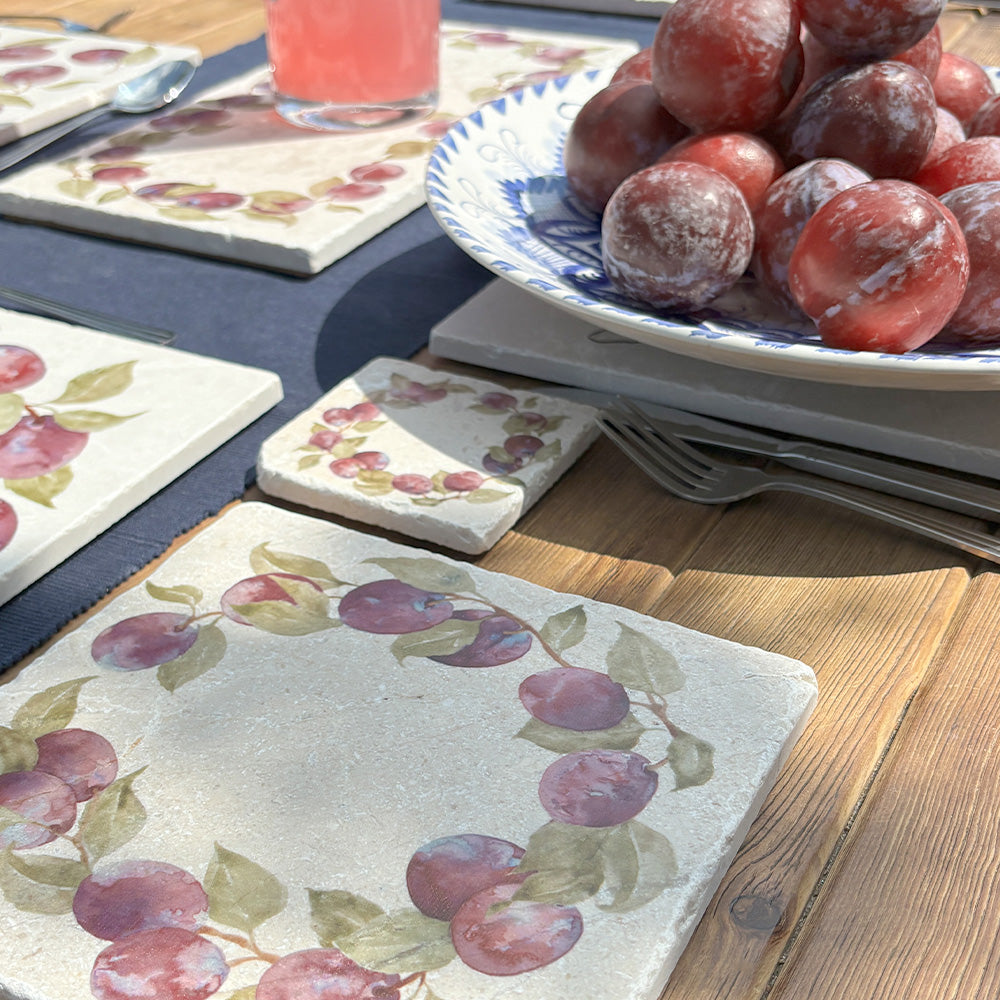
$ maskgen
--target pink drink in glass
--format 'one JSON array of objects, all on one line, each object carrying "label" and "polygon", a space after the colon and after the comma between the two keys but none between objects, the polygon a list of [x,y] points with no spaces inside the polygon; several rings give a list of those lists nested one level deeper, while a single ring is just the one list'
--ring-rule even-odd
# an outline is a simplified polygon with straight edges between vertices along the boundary
[{"label": "pink drink in glass", "polygon": [[312,127],[363,127],[373,124],[390,124],[431,111],[437,98],[440,0],[268,0],[267,45],[279,113]]}]

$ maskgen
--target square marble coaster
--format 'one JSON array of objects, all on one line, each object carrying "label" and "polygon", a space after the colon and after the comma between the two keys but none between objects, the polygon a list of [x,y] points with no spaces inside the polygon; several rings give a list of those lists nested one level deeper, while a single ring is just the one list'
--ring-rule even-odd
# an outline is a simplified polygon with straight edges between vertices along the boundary
[{"label": "square marble coaster", "polygon": [[441,94],[437,112],[422,122],[363,134],[326,134],[291,126],[274,113],[265,67],[201,95],[197,103],[158,116],[149,123],[86,147],[73,157],[29,168],[0,182],[0,209],[7,215],[301,274],[314,274],[424,203],[424,169],[436,142],[452,124],[481,105],[519,87],[585,69],[617,66],[638,49],[632,41],[445,22],[442,27]]},{"label": "square marble coaster", "polygon": [[53,32],[34,28],[22,28],[0,23],[0,144],[9,142],[97,106],[110,98],[119,85],[171,60],[184,58],[198,66],[202,60],[201,53],[193,47],[162,45],[94,34]]},{"label": "square marble coaster", "polygon": [[0,310],[0,603],[4,603],[276,404],[283,395],[277,374],[14,312]]},{"label": "square marble coaster", "polygon": [[607,605],[560,593],[262,504],[240,504],[179,549],[142,585],[126,591],[0,690],[0,845],[1,997],[22,1000],[80,1000],[94,996],[211,996],[260,1000],[314,995],[324,975],[340,974],[356,993],[402,1000],[655,1000],[801,731],[817,697],[816,677],[803,663]]},{"label": "square marble coaster", "polygon": [[[999,393],[990,391],[936,391],[828,384],[761,373],[680,355],[606,332],[498,278],[432,329],[430,351],[441,357],[611,395],[618,394],[727,419],[989,477],[998,478],[1000,447],[995,431]],[[577,398],[600,406],[600,400],[583,391]]]},{"label": "square marble coaster", "polygon": [[394,358],[376,358],[262,443],[258,461],[258,486],[273,496],[368,523],[471,554],[487,551],[551,487],[598,435],[593,408],[529,391],[514,391],[488,381],[450,375]]}]

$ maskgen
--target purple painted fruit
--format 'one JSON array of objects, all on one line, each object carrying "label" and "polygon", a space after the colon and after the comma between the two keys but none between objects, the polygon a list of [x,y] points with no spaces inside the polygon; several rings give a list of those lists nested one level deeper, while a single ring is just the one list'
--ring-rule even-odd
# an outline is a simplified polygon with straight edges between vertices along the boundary
[{"label": "purple painted fruit", "polygon": [[235,609],[237,608],[265,602],[278,602],[296,606],[296,600],[283,581],[290,581],[294,584],[307,586],[322,594],[322,589],[316,582],[300,575],[276,572],[257,575],[238,582],[224,592],[220,600],[221,609],[226,616],[235,622],[245,625],[254,624]]},{"label": "purple painted fruit", "polygon": [[17,526],[17,515],[13,508],[7,501],[0,499],[0,552],[11,542],[16,532]]},{"label": "purple painted fruit", "polygon": [[519,699],[531,715],[545,723],[576,731],[593,731],[611,728],[623,720],[629,711],[630,699],[625,688],[602,673],[584,668],[570,667],[557,667],[524,678],[519,688]]},{"label": "purple painted fruit", "polygon": [[515,660],[525,655],[531,647],[532,637],[521,623],[505,615],[498,614],[485,617],[481,620],[478,633],[473,642],[451,654],[430,656],[431,660],[447,665],[466,668],[492,667]]},{"label": "purple painted fruit", "polygon": [[452,617],[453,607],[443,594],[430,592],[395,579],[386,579],[364,584],[348,592],[341,600],[338,613],[344,624],[365,632],[381,634],[405,634],[428,629]]},{"label": "purple painted fruit", "polygon": [[80,926],[95,937],[115,941],[136,933],[164,927],[174,927],[196,932],[204,924],[208,914],[208,897],[198,880],[185,870],[167,863],[148,860],[128,860],[103,866],[81,882],[73,898],[73,913]]},{"label": "purple painted fruit", "polygon": [[0,393],[12,392],[36,383],[42,378],[46,370],[45,364],[39,356],[29,349],[15,345],[0,345]]},{"label": "purple painted fruit", "polygon": [[91,656],[100,665],[126,670],[147,669],[177,659],[191,648],[198,636],[198,628],[190,624],[191,615],[166,612],[153,612],[122,620],[102,631],[91,645]]},{"label": "purple painted fruit", "polygon": [[564,955],[573,947],[583,932],[582,916],[576,907],[512,899],[518,888],[516,884],[500,884],[480,891],[468,899],[460,908],[451,921],[452,942],[459,957],[466,965],[486,975],[501,976],[517,975],[548,965]]},{"label": "purple painted fruit", "polygon": [[0,850],[10,847],[17,850],[39,846],[50,842],[73,826],[76,818],[77,802],[72,789],[60,778],[38,771],[19,771],[0,774],[0,805],[24,817],[27,822],[11,824],[0,831]]},{"label": "purple painted fruit", "polygon": [[69,430],[60,426],[52,416],[27,415],[19,420],[13,427],[0,436],[0,479],[26,479],[46,475],[66,465],[82,452],[89,439],[88,433]]},{"label": "purple painted fruit", "polygon": [[546,768],[539,783],[539,797],[542,805],[552,818],[560,822],[589,827],[606,827],[618,825],[631,819],[644,809],[657,789],[658,779],[657,772],[649,767],[650,761],[641,755],[631,752],[599,749],[570,753],[559,758]]},{"label": "purple painted fruit", "polygon": [[218,991],[228,975],[229,967],[221,950],[213,943],[199,934],[181,928],[166,927],[135,933],[112,943],[97,956],[91,973],[90,988],[95,1000],[204,1000]]},{"label": "purple painted fruit", "polygon": [[407,888],[412,902],[425,915],[441,920],[450,920],[466,900],[479,891],[501,883],[522,883],[528,874],[516,872],[519,861],[524,855],[524,849],[506,840],[478,834],[460,834],[437,839],[423,846],[413,854],[406,870]]},{"label": "purple painted fruit", "polygon": [[317,948],[296,952],[282,957],[265,971],[256,987],[255,1000],[400,1000],[400,992],[397,988],[400,978],[399,974],[378,972],[364,968],[335,948]]},{"label": "purple painted fruit", "polygon": [[68,728],[47,733],[37,738],[38,758],[34,769],[54,776],[66,782],[72,789],[77,802],[87,801],[114,781],[118,772],[118,760],[113,746],[101,735],[88,729]]}]

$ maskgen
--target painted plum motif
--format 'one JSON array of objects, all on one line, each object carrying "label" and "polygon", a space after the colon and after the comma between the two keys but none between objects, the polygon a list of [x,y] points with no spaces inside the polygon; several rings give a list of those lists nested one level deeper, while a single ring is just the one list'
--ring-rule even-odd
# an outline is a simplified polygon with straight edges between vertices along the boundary
[{"label": "painted plum motif", "polygon": [[[206,178],[158,178],[149,152],[191,136],[220,133],[240,125],[240,116],[253,111],[272,119],[273,99],[266,82],[253,87],[250,93],[203,101],[154,117],[146,126],[114,139],[114,143],[83,157],[62,162],[69,175],[58,187],[69,198],[101,204],[130,199],[153,206],[161,217],[184,222],[208,221],[236,213],[256,222],[294,226],[303,216],[321,211],[357,213],[398,187],[400,180],[421,173],[426,159],[445,132],[471,109],[440,109],[415,127],[413,138],[398,140],[388,131],[386,145],[372,161],[356,164],[341,175],[319,178],[302,190],[229,191]],[[498,72],[492,82],[467,93],[468,104],[475,107],[520,88],[572,73],[587,67],[587,56],[602,52],[601,46],[586,48],[553,44],[500,31],[474,31],[446,28],[441,35],[445,45],[458,50],[509,50],[513,68]],[[94,50],[93,61],[98,64],[100,50]]]},{"label": "painted plum motif", "polygon": [[[713,747],[671,722],[667,697],[684,687],[684,674],[669,649],[623,623],[605,658],[605,671],[572,664],[566,654],[588,637],[587,613],[582,606],[569,606],[537,624],[489,600],[463,566],[429,557],[372,558],[353,568],[369,577],[373,565],[384,575],[358,583],[342,580],[321,560],[273,549],[267,542],[250,551],[250,574],[226,587],[212,610],[200,610],[205,595],[196,586],[145,584],[150,598],[186,608],[182,613],[151,610],[110,624],[91,643],[95,665],[128,674],[156,667],[158,681],[168,694],[202,676],[225,657],[228,631],[250,628],[290,638],[341,626],[360,631],[387,645],[402,669],[497,668],[531,654],[537,661],[518,687],[527,722],[515,736],[555,755],[538,780],[538,801],[550,818],[521,845],[492,832],[463,829],[416,846],[399,880],[413,907],[391,910],[341,887],[304,887],[316,944],[281,955],[266,946],[267,922],[287,908],[290,890],[259,863],[217,842],[201,876],[161,858],[127,856],[125,849],[143,827],[147,813],[139,794],[156,783],[147,766],[121,775],[116,750],[101,734],[72,725],[79,701],[93,675],[65,682],[30,697],[0,732],[0,886],[9,904],[25,912],[72,915],[81,930],[96,939],[90,991],[97,1000],[204,1000],[218,992],[236,966],[256,966],[255,983],[231,994],[233,1000],[297,1000],[306,995],[332,1000],[447,1000],[432,983],[433,973],[456,961],[486,976],[520,976],[563,959],[584,935],[587,904],[620,914],[645,905],[670,886],[678,872],[670,840],[638,819],[671,772],[673,789],[701,786],[713,777]],[[43,852],[50,843],[64,845],[63,857]]]},{"label": "painted plum motif", "polygon": [[[25,393],[43,378],[47,369],[44,359],[34,351],[21,345],[0,344],[0,477],[6,490],[22,499],[47,507],[54,507],[54,501],[71,483],[73,475],[71,463],[83,453],[92,434],[117,425],[131,418],[89,408],[89,404],[111,398],[123,392],[132,384],[134,361],[91,370],[71,379],[59,397],[45,401],[30,400]],[[14,504],[0,496],[0,552],[9,544],[17,531],[18,519]]]},{"label": "painted plum motif", "polygon": [[453,394],[474,393],[473,387],[447,378],[427,384],[394,372],[387,389],[374,391],[355,405],[332,407],[323,412],[320,421],[311,426],[309,439],[301,446],[300,471],[326,464],[333,476],[354,481],[354,487],[368,496],[408,495],[415,506],[436,506],[448,501],[462,501],[478,504],[496,502],[510,495],[503,487],[525,485],[513,475],[527,465],[553,460],[561,454],[560,439],[545,441],[543,436],[557,431],[566,418],[560,415],[544,415],[531,408],[539,404],[534,396],[522,403],[512,394],[495,390],[476,396],[469,409],[496,418],[498,443],[484,453],[479,468],[422,470],[394,467],[390,454],[372,448],[372,440],[387,423],[386,410],[431,405]]}]

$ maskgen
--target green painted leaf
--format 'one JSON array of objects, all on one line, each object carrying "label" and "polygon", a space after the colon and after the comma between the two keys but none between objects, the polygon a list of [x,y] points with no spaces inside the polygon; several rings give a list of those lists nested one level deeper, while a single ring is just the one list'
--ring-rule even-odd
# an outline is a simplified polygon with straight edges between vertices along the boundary
[{"label": "green painted leaf", "polygon": [[118,395],[132,384],[135,361],[128,361],[100,368],[81,374],[70,381],[62,395],[52,402],[59,404],[78,404],[102,400]]},{"label": "green painted leaf", "polygon": [[437,142],[433,140],[419,141],[410,140],[393,144],[386,151],[387,157],[399,159],[424,156],[424,154],[433,150]]},{"label": "green painted leaf", "polygon": [[50,508],[54,506],[53,500],[67,488],[73,479],[73,473],[70,465],[65,465],[50,473],[37,477],[22,479],[8,479],[4,481],[5,487],[12,492],[24,498]]},{"label": "green painted leaf", "polygon": [[105,204],[120,200],[127,197],[129,193],[125,187],[119,187],[111,190],[101,195],[97,200],[97,204]]},{"label": "green painted leaf", "polygon": [[181,656],[160,665],[157,670],[157,680],[164,689],[172,693],[185,684],[196,679],[218,665],[225,654],[227,647],[226,635],[217,625],[209,624],[200,628],[194,644]]},{"label": "green painted leaf", "polygon": [[455,619],[449,619],[431,628],[398,636],[392,645],[391,651],[401,664],[406,657],[424,657],[449,655],[471,644],[478,635],[480,622]]},{"label": "green painted leaf", "polygon": [[18,95],[10,93],[0,93],[0,107],[5,106],[13,106],[27,108],[33,107],[32,103],[28,100]]},{"label": "green painted leaf", "polygon": [[536,462],[541,462],[553,460],[562,454],[562,450],[561,441],[557,439],[543,446],[534,455],[532,460]]},{"label": "green painted leaf", "polygon": [[203,599],[203,593],[201,589],[190,585],[178,585],[171,587],[163,587],[147,581],[145,587],[150,596],[157,600],[172,603],[179,603],[194,611]]},{"label": "green painted leaf", "polygon": [[331,947],[340,939],[357,931],[378,917],[384,916],[384,910],[374,903],[362,897],[344,890],[322,890],[308,889],[311,919],[311,925],[317,936],[319,943],[324,947]]},{"label": "green painted leaf", "polygon": [[250,564],[256,573],[261,574],[276,570],[301,576],[335,586],[340,586],[344,583],[335,577],[327,564],[319,560],[297,554],[271,550],[266,542],[254,547],[250,555]]},{"label": "green painted leaf", "polygon": [[562,652],[576,645],[586,637],[586,630],[587,622],[586,613],[582,605],[577,605],[549,617],[540,630],[540,634],[543,641],[557,652]]},{"label": "green painted leaf", "polygon": [[12,728],[25,735],[34,738],[50,732],[68,727],[76,712],[79,694],[84,684],[93,679],[93,675],[54,685],[29,698],[15,714],[11,723]]},{"label": "green painted leaf", "polygon": [[11,728],[0,726],[0,774],[18,771],[29,771],[33,769],[38,759],[38,749],[34,738]]},{"label": "green painted leaf", "polygon": [[309,189],[309,194],[313,197],[324,197],[331,188],[340,186],[345,182],[342,177],[336,176],[325,180],[314,183]]},{"label": "green painted leaf", "polygon": [[519,871],[532,873],[516,892],[514,898],[544,902],[570,904],[591,898],[599,891],[604,881],[603,846],[609,831],[604,828],[592,828],[550,821],[532,835],[518,867]]},{"label": "green painted leaf", "polygon": [[682,688],[686,680],[673,654],[647,636],[619,622],[620,635],[607,656],[608,672],[610,677],[627,688],[654,694],[667,695]]},{"label": "green painted leaf", "polygon": [[73,410],[60,413],[54,416],[55,423],[68,430],[85,433],[92,433],[118,426],[142,414],[119,415],[90,410]]},{"label": "green painted leaf", "polygon": [[300,471],[305,471],[309,469],[317,467],[323,460],[323,454],[316,453],[304,456],[298,460],[297,466]]},{"label": "green painted leaf", "polygon": [[627,912],[644,906],[657,897],[675,881],[678,871],[676,856],[671,843],[665,836],[636,820],[632,820],[611,830],[603,850],[606,889],[610,898],[608,902],[598,901],[599,908],[609,912]]},{"label": "green painted leaf", "polygon": [[86,850],[92,859],[96,860],[116,851],[135,837],[145,824],[147,812],[132,787],[134,780],[144,772],[144,767],[118,779],[96,795],[87,803],[79,822],[79,832]]},{"label": "green painted leaf", "polygon": [[640,723],[631,712],[619,724],[610,729],[591,731],[576,731],[548,724],[532,717],[516,735],[544,749],[561,754],[593,749],[630,750],[637,746],[647,728]]},{"label": "green painted leaf", "polygon": [[387,973],[402,973],[440,968],[448,964],[456,957],[450,934],[449,923],[426,916],[415,909],[406,909],[376,918],[338,942],[338,946],[344,953],[364,967]]},{"label": "green painted leaf", "polygon": [[668,748],[668,763],[675,776],[677,790],[702,785],[709,781],[714,773],[714,749],[711,744],[686,732],[680,731],[675,734]]},{"label": "green painted leaf", "polygon": [[339,625],[339,620],[329,618],[328,610],[330,596],[319,590],[309,581],[285,578],[275,578],[275,582],[291,597],[291,602],[278,600],[257,602],[233,606],[233,610],[253,626],[271,634],[291,636],[301,636],[325,630]]},{"label": "green painted leaf", "polygon": [[11,851],[5,858],[12,868],[22,876],[38,884],[63,888],[76,889],[82,880],[90,874],[90,868],[82,861],[50,856]]},{"label": "green painted leaf", "polygon": [[287,904],[287,891],[277,878],[255,862],[216,843],[214,857],[208,867],[203,885],[209,898],[209,913],[212,920],[250,933],[267,920],[282,912]]},{"label": "green painted leaf", "polygon": [[398,558],[372,558],[364,561],[379,566],[400,581],[433,593],[454,594],[475,594],[475,586],[470,574],[460,566],[432,558],[418,558],[400,557]]},{"label": "green painted leaf", "polygon": [[219,1000],[255,1000],[257,992],[257,985],[250,985],[237,990],[224,998],[220,997]]},{"label": "green painted leaf", "polygon": [[485,488],[480,488],[467,494],[464,499],[468,502],[474,504],[483,504],[492,503],[504,500],[512,493],[503,491]]},{"label": "green painted leaf", "polygon": [[7,849],[0,857],[0,889],[8,903],[22,912],[35,913],[46,915],[63,915],[71,912],[75,889],[43,884],[34,881],[19,873],[12,865],[10,860],[14,855],[13,849]]},{"label": "green painted leaf", "polygon": [[500,464],[511,464],[516,462],[516,458],[503,446],[495,445],[489,447],[487,451],[490,457]]},{"label": "green painted leaf", "polygon": [[0,398],[0,434],[12,428],[21,418],[24,412],[24,400],[18,393],[1,393]]},{"label": "green painted leaf", "polygon": [[60,181],[56,188],[69,197],[82,201],[84,200],[96,189],[97,185],[94,181],[82,178],[74,178]]},{"label": "green painted leaf", "polygon": [[361,469],[354,480],[354,487],[367,496],[382,496],[393,492],[393,473],[387,470],[377,470]]}]

